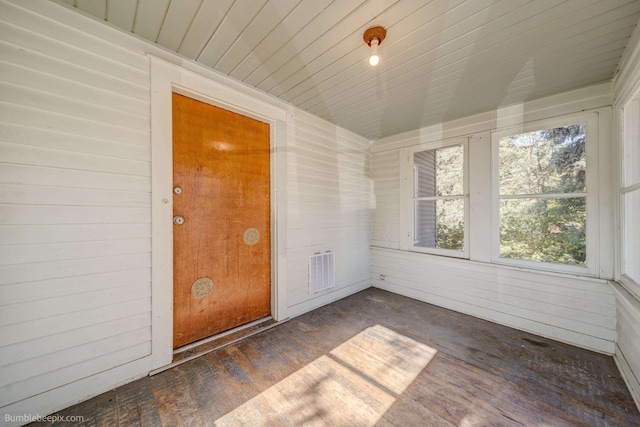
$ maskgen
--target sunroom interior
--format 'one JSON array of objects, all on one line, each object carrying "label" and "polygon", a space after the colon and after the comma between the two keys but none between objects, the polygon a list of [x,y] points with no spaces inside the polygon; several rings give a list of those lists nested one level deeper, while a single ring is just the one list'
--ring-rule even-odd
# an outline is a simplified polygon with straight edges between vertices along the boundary
[{"label": "sunroom interior", "polygon": [[[632,0],[443,1],[381,0],[263,0],[252,2],[237,0],[0,0],[0,195],[0,406],[4,425],[24,425],[23,414],[50,414],[171,366],[174,361],[174,230],[180,226],[173,208],[178,194],[173,178],[174,94],[267,124],[268,170],[267,234],[245,233],[243,246],[266,235],[269,316],[277,325],[372,288],[612,357],[636,406],[640,407],[640,143],[640,2]],[[311,287],[313,256],[330,254],[332,280],[324,287]],[[369,65],[371,49],[362,33],[372,26],[383,26],[387,32],[379,47],[380,64]]]}]

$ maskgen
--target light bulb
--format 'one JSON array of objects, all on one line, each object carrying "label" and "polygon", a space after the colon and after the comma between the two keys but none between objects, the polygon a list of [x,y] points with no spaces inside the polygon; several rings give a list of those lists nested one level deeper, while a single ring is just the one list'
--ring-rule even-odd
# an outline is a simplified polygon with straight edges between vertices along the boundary
[{"label": "light bulb", "polygon": [[371,55],[369,59],[370,66],[374,66],[378,65],[379,61],[379,57],[377,53],[377,49],[379,42],[378,38],[373,38],[371,41]]}]

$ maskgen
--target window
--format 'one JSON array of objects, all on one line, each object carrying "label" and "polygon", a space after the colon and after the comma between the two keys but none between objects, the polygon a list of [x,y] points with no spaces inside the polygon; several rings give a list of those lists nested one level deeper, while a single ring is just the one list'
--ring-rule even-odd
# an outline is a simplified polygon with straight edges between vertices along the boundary
[{"label": "window", "polygon": [[[399,159],[400,187],[399,249],[527,268],[583,275],[598,276],[609,264],[600,264],[600,258],[611,253],[598,246],[598,228],[609,216],[599,217],[599,182],[609,183],[611,176],[600,174],[598,154],[598,125],[600,112],[584,112],[496,130],[489,134],[484,132],[466,137],[427,143],[400,149]],[[640,249],[637,237],[634,247],[629,249],[630,256],[638,256]],[[640,202],[635,199],[635,205],[631,204],[636,216],[640,215]],[[629,228],[640,235],[640,227],[628,223]],[[640,114],[638,114],[638,132],[640,136]],[[632,188],[640,190],[640,183]]]},{"label": "window", "polygon": [[622,157],[622,186],[621,190],[622,238],[622,272],[624,280],[640,286],[640,222],[638,218],[640,214],[640,96],[624,107],[624,139]]},{"label": "window", "polygon": [[497,224],[497,259],[502,262],[533,266],[544,263],[544,268],[581,271],[588,267],[589,227],[590,223],[588,190],[592,190],[588,182],[587,165],[592,166],[587,160],[587,138],[595,138],[594,120],[584,120],[551,127],[538,127],[529,131],[516,133],[505,131],[494,133],[494,175],[497,189],[496,206]]},{"label": "window", "polygon": [[409,151],[406,158],[411,164],[412,178],[405,181],[412,183],[410,201],[411,206],[409,222],[413,225],[408,228],[408,247],[416,251],[461,257],[468,257],[468,246],[466,242],[467,206],[467,197],[465,177],[466,162],[465,157],[466,140],[454,144],[431,149],[414,149]]}]

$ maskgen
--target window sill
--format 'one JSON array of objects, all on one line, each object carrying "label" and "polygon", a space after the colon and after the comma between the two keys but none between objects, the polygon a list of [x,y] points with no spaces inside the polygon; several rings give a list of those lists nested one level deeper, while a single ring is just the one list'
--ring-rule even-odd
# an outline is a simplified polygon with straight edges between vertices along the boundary
[{"label": "window sill", "polygon": [[640,302],[640,284],[637,283],[632,279],[623,274],[617,282],[628,292]]},{"label": "window sill", "polygon": [[443,249],[427,248],[417,247],[415,246],[408,249],[408,252],[418,253],[419,254],[432,255],[457,259],[469,260],[469,253],[452,250]]},{"label": "window sill", "polygon": [[596,277],[595,275],[590,273],[588,267],[584,266],[562,265],[564,264],[544,263],[540,262],[505,258],[499,258],[491,262],[494,264],[531,271],[542,271],[546,273],[557,273],[567,275],[583,277]]},{"label": "window sill", "polygon": [[467,258],[446,256],[435,254],[396,248],[392,248],[377,246],[371,246],[372,249],[388,252],[405,254],[417,257],[431,257],[444,265],[455,267],[456,263],[463,262],[486,267],[490,266],[498,269],[524,272],[566,278],[575,278],[596,283],[608,283],[610,279],[602,279],[586,273],[586,267],[583,272],[574,272],[562,271],[540,268],[535,268],[520,265],[518,266],[504,263],[479,261]]}]

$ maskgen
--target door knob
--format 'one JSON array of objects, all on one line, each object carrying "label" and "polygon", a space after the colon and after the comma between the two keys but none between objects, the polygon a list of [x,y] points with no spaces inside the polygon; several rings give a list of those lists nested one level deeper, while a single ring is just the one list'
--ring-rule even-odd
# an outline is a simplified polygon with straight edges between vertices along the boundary
[{"label": "door knob", "polygon": [[182,225],[184,222],[184,218],[181,216],[174,216],[173,220],[174,224],[178,225]]}]

